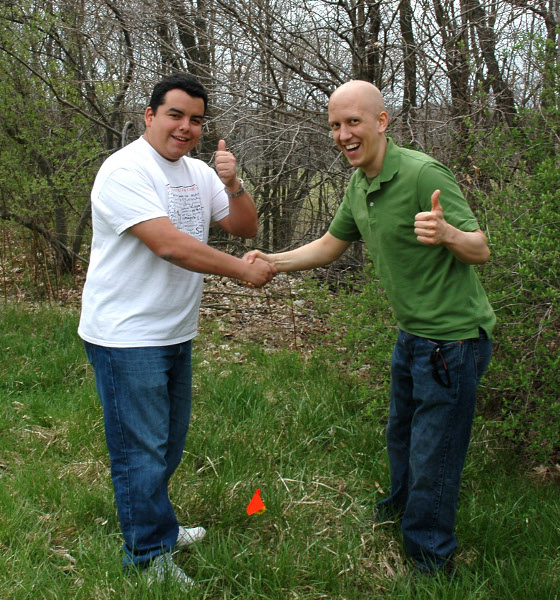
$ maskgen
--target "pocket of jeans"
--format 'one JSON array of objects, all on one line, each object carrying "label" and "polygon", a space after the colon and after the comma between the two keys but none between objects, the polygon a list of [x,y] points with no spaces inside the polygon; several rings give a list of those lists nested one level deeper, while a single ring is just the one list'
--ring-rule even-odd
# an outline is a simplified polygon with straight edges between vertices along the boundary
[{"label": "pocket of jeans", "polygon": [[447,388],[451,388],[455,382],[455,378],[457,374],[463,359],[463,343],[461,340],[455,341],[449,341],[428,339],[428,347],[431,348],[429,359],[432,371],[431,370],[432,378],[441,386]]},{"label": "pocket of jeans", "polygon": [[475,364],[477,383],[478,384],[486,371],[490,362],[492,350],[492,341],[487,337],[486,333],[481,330],[481,336],[477,339],[473,340],[473,350],[475,358]]}]

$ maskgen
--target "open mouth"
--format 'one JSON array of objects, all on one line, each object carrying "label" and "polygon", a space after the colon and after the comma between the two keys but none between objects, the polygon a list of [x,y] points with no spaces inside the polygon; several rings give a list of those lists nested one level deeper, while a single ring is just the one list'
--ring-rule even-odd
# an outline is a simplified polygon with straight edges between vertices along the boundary
[{"label": "open mouth", "polygon": [[180,143],[184,144],[188,143],[189,139],[188,138],[184,138],[179,136],[172,136],[173,138],[174,139]]},{"label": "open mouth", "polygon": [[359,142],[354,144],[352,144],[344,146],[346,152],[350,154],[355,152],[360,146]]}]

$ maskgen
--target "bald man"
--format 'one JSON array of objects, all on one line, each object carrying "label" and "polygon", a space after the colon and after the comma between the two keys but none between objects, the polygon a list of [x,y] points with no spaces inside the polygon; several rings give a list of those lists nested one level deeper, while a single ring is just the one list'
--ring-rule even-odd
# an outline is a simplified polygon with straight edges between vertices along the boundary
[{"label": "bald man", "polygon": [[355,169],[335,217],[324,236],[293,251],[267,255],[255,250],[244,256],[249,262],[260,258],[271,262],[278,271],[288,272],[324,266],[340,257],[354,240],[364,239],[397,321],[398,333],[393,353],[390,411],[386,437],[391,474],[391,495],[377,504],[376,519],[400,521],[405,546],[416,569],[424,573],[454,570],[453,555],[457,547],[454,528],[461,475],[470,438],[476,400],[476,388],[490,360],[492,332],[496,319],[473,266],[489,260],[488,243],[449,169],[423,153],[398,147],[386,134],[389,119],[381,92],[366,81],[350,81],[332,92],[327,110],[334,142]]}]

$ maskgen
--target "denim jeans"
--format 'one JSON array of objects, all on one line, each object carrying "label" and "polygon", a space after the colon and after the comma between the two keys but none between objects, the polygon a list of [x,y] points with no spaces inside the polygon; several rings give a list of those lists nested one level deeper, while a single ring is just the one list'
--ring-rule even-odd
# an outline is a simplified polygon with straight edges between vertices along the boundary
[{"label": "denim jeans", "polygon": [[381,517],[402,518],[401,527],[405,547],[419,570],[427,572],[443,568],[457,546],[454,528],[461,475],[470,438],[476,402],[476,388],[489,363],[492,343],[481,329],[479,338],[451,341],[431,340],[400,331],[394,350],[391,369],[392,377],[391,401],[387,435],[387,444],[391,475],[391,495],[377,505]]},{"label": "denim jeans", "polygon": [[118,513],[124,540],[124,566],[144,563],[161,553],[166,552],[175,544],[178,534],[178,522],[168,496],[168,482],[181,461],[190,418],[192,386],[191,341],[162,347],[115,348],[99,346],[84,342],[88,358],[94,369],[97,390],[103,407],[106,439],[111,463],[111,474]]}]

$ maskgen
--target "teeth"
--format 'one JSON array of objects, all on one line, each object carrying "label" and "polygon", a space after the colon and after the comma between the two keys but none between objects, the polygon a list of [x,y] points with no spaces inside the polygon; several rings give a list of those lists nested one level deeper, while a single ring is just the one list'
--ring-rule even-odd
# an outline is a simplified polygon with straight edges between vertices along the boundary
[{"label": "teeth", "polygon": [[357,149],[359,146],[359,144],[355,144],[347,146],[346,145],[346,149],[349,151],[351,151]]}]

